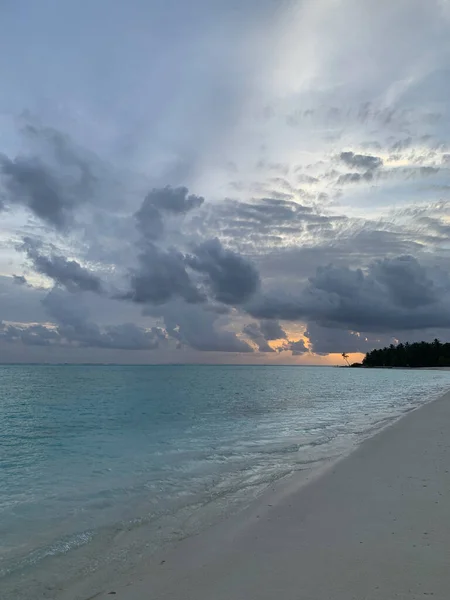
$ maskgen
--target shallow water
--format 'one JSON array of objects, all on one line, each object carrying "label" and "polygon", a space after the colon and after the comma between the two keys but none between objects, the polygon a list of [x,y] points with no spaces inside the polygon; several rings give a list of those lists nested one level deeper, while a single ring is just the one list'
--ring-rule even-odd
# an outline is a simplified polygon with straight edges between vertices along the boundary
[{"label": "shallow water", "polygon": [[[30,581],[37,597],[47,589],[114,561],[126,565],[133,555],[153,550],[168,540],[186,535],[248,501],[271,481],[332,456],[339,456],[359,441],[406,410],[449,390],[450,372],[244,366],[0,366],[0,589],[6,590],[0,597],[28,598]],[[134,534],[145,527],[145,537]]]}]

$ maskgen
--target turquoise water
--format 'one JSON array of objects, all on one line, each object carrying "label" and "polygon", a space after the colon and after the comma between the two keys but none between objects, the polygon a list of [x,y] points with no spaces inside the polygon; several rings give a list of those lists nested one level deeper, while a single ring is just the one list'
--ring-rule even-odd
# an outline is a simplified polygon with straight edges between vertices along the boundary
[{"label": "turquoise water", "polygon": [[[227,366],[0,366],[0,589],[7,590],[1,597],[28,598],[27,585],[32,581],[38,599],[39,586],[64,585],[65,579],[74,579],[91,570],[131,560],[133,554],[151,551],[172,538],[186,535],[246,502],[276,479],[342,453],[403,412],[450,389],[450,372],[281,367]],[[134,532],[129,539],[120,534]]]}]

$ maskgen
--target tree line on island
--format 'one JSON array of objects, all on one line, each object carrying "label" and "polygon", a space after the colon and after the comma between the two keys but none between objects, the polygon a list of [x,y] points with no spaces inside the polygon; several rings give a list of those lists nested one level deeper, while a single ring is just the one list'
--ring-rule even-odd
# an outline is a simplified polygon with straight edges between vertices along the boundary
[{"label": "tree line on island", "polygon": [[[362,363],[354,363],[348,366],[357,367],[385,367],[389,368],[400,367],[410,368],[429,367],[450,367],[450,343],[441,343],[437,338],[432,342],[401,343],[380,349],[375,349],[367,353]],[[342,356],[347,363],[348,355],[344,352]]]}]

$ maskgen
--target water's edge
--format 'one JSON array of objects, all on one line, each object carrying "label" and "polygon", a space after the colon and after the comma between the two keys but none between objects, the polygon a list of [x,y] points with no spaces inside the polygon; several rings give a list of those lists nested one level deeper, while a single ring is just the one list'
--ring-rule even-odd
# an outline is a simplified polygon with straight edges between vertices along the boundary
[{"label": "water's edge", "polygon": [[[51,600],[90,600],[92,596],[103,593],[126,580],[132,580],[140,570],[145,570],[145,565],[148,561],[171,552],[183,540],[194,535],[200,535],[209,529],[218,526],[226,521],[227,525],[235,529],[243,524],[247,518],[261,512],[261,507],[274,506],[284,497],[296,494],[303,488],[325,475],[340,462],[346,459],[360,448],[365,443],[393,426],[411,413],[445,397],[450,391],[427,397],[417,405],[406,408],[398,414],[382,419],[375,425],[362,432],[359,440],[340,454],[304,463],[304,467],[284,473],[262,486],[254,487],[253,494],[248,495],[232,507],[228,506],[220,513],[213,509],[207,519],[206,504],[191,506],[192,512],[188,510],[184,516],[184,527],[180,530],[174,531],[174,536],[155,545],[145,544],[146,551],[137,553],[126,565],[116,565],[108,564],[104,571],[86,572],[83,581],[75,579],[56,591]],[[113,541],[120,547],[124,545],[123,531]],[[152,533],[144,528],[139,531],[138,537]],[[212,507],[214,500],[209,503]]]}]

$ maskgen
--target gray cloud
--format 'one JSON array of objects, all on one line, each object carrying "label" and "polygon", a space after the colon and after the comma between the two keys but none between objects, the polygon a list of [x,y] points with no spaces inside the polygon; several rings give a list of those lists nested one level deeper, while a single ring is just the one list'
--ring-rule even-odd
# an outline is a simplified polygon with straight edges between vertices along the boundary
[{"label": "gray cloud", "polygon": [[220,239],[226,240],[227,244],[240,251],[255,254],[268,254],[273,247],[281,248],[291,244],[294,238],[298,244],[302,235],[307,235],[315,228],[321,231],[326,229],[335,230],[343,226],[348,220],[347,216],[323,214],[318,206],[307,206],[291,199],[269,198],[264,198],[251,202],[226,201],[217,206],[205,207],[204,215],[204,227],[207,232],[214,231]]},{"label": "gray cloud", "polygon": [[[255,292],[259,285],[259,275],[255,267],[247,260],[233,250],[225,249],[218,239],[208,240],[193,247],[192,251],[187,254],[174,248],[162,248],[155,243],[165,241],[164,222],[163,212],[181,215],[201,206],[204,200],[200,196],[188,195],[187,188],[166,188],[154,189],[145,199],[136,215],[137,227],[141,234],[141,238],[137,245],[142,249],[139,255],[139,267],[131,272],[131,290],[121,297],[142,304],[161,304],[178,297],[189,303],[205,302],[208,290],[217,302],[233,305],[243,303]],[[179,241],[183,242],[183,236],[179,234]]]},{"label": "gray cloud", "polygon": [[190,304],[177,300],[158,307],[146,307],[145,314],[163,318],[168,335],[178,341],[180,345],[189,347],[195,350],[203,351],[249,353],[254,349],[244,340],[240,339],[234,332],[225,329],[231,320],[228,315],[220,315],[209,310],[207,305]]},{"label": "gray cloud", "polygon": [[260,328],[261,332],[266,340],[287,339],[287,334],[281,326],[279,322],[275,320],[262,320],[260,323]]},{"label": "gray cloud", "polygon": [[366,170],[373,170],[378,168],[382,166],[383,162],[379,157],[368,155],[356,154],[350,151],[341,152],[340,156],[340,160],[350,167],[355,168]]},{"label": "gray cloud", "polygon": [[180,187],[174,188],[167,186],[163,188],[154,188],[145,198],[140,208],[135,215],[137,226],[144,238],[150,240],[157,240],[164,234],[164,213],[175,215],[184,215],[190,211],[200,207],[204,203],[204,198],[188,193],[187,187]]},{"label": "gray cloud", "polygon": [[193,270],[205,275],[207,284],[210,288],[214,297],[217,301],[232,305],[241,304],[249,299],[259,287],[260,283],[259,273],[253,264],[235,252],[224,248],[218,239],[214,239],[204,242],[195,248],[193,254],[186,257],[186,262]]},{"label": "gray cloud", "polygon": [[6,325],[0,322],[0,340],[12,343],[16,343],[19,342],[28,346],[49,346],[53,343],[60,343],[60,337],[57,331],[48,327],[38,324],[39,325],[21,326]]},{"label": "gray cloud", "polygon": [[87,347],[107,349],[136,350],[153,350],[159,347],[161,343],[166,340],[166,334],[162,329],[154,327],[148,330],[139,327],[132,323],[101,327],[89,320],[87,310],[73,297],[54,289],[44,298],[43,303],[49,315],[57,323],[54,329],[43,328],[47,331],[32,329],[22,328],[21,341],[28,344],[31,338],[36,344],[40,339],[46,345],[50,344],[73,345],[80,347]]},{"label": "gray cloud", "polygon": [[275,352],[275,350],[271,348],[264,336],[260,328],[257,323],[251,323],[244,326],[243,333],[249,337],[258,347],[259,352]]},{"label": "gray cloud", "polygon": [[44,322],[47,318],[41,302],[46,292],[28,285],[18,285],[13,277],[0,276],[0,320],[14,322]]},{"label": "gray cloud", "polygon": [[396,258],[379,260],[370,264],[366,271],[331,265],[319,268],[304,288],[295,293],[288,294],[281,292],[262,295],[246,307],[253,316],[261,318],[274,318],[288,320],[306,320],[313,321],[323,326],[345,328],[355,331],[384,332],[390,329],[396,331],[437,327],[446,328],[450,327],[450,279],[447,273],[434,269],[427,269],[411,256],[403,256]]},{"label": "gray cloud", "polygon": [[367,171],[362,174],[354,172],[340,175],[337,180],[337,184],[340,185],[350,183],[369,182],[373,180],[373,174],[371,171]]},{"label": "gray cloud", "polygon": [[26,276],[20,275],[21,276],[13,274],[13,280],[15,284],[21,285],[25,285],[27,282],[27,281],[25,277]]},{"label": "gray cloud", "polygon": [[[244,326],[243,333],[249,337],[258,347],[259,352],[276,352],[268,343],[268,341],[282,339],[287,340],[287,335],[277,320],[262,320],[258,323],[251,323]],[[282,347],[283,350],[291,349],[292,342],[286,342]]]},{"label": "gray cloud", "polygon": [[100,280],[95,274],[81,266],[77,261],[69,260],[57,254],[53,254],[47,256],[39,252],[40,245],[30,238],[24,238],[23,242],[20,246],[20,249],[24,250],[31,261],[35,270],[40,273],[54,280],[54,282],[66,287],[70,291],[90,291],[98,293],[102,292],[102,285]]},{"label": "gray cloud", "polygon": [[356,332],[341,328],[323,327],[313,322],[309,322],[305,334],[309,341],[312,352],[317,354],[326,355],[330,353],[365,353],[377,346],[385,346],[394,342],[394,337],[386,335],[375,335],[372,333]]},{"label": "gray cloud", "polygon": [[71,214],[74,202],[70,197],[66,196],[60,182],[39,159],[21,157],[11,160],[4,155],[0,155],[0,170],[8,195],[8,201],[12,204],[22,204],[26,206],[38,217],[59,228],[66,226],[71,219]]},{"label": "gray cloud", "polygon": [[[288,345],[289,323],[264,322],[263,317],[293,318],[307,324],[315,352],[337,347],[359,348],[396,335],[426,336],[447,326],[448,276],[436,266],[449,270],[448,215],[443,208],[429,209],[433,201],[450,198],[447,182],[450,149],[448,56],[450,12],[446,2],[415,0],[379,4],[367,0],[318,3],[243,0],[238,4],[200,1],[168,3],[108,0],[109,19],[101,21],[105,2],[91,3],[89,19],[76,2],[55,3],[54,7],[28,1],[4,3],[0,31],[6,51],[1,54],[2,92],[0,103],[0,206],[1,212],[0,319],[13,324],[8,335],[36,343],[29,356],[38,356],[39,343],[57,345],[54,336],[67,327],[55,357],[65,345],[83,350],[72,355],[101,357],[103,353],[87,351],[86,339],[101,349],[111,344],[127,348],[131,333],[110,329],[107,323],[136,322],[144,332],[147,310],[170,326],[172,334],[161,360],[169,360],[174,342],[186,347],[187,361],[191,348],[246,352],[253,348],[243,340],[244,307],[255,312],[257,321],[247,333],[263,343],[278,335]],[[57,321],[51,332],[24,328],[16,323],[47,323],[40,301],[46,291],[33,288],[34,271],[50,276],[57,286],[78,292],[76,300],[90,308],[76,327],[69,318]],[[43,241],[27,258],[26,284],[10,275],[22,272],[22,255],[14,253],[18,241],[27,236]],[[422,213],[400,214],[402,208],[420,208]],[[71,50],[80,38],[84,43],[79,53]],[[314,62],[308,59],[310,47],[316,48]],[[187,191],[200,191],[210,202]],[[58,297],[63,306],[69,295]]]},{"label": "gray cloud", "polygon": [[298,340],[300,341],[293,342],[289,342],[287,348],[292,351],[292,355],[295,356],[299,356],[308,352],[308,350],[305,345],[303,340]]},{"label": "gray cloud", "polygon": [[13,160],[4,154],[0,154],[0,179],[3,183],[6,192],[4,204],[13,206],[18,204],[27,207],[33,214],[47,223],[59,229],[72,224],[74,211],[91,197],[96,179],[91,170],[89,163],[80,156],[67,137],[55,130],[27,124],[23,131],[29,137],[40,144],[40,155],[18,155]]},{"label": "gray cloud", "polygon": [[190,193],[186,187],[180,187],[174,188],[167,186],[159,189],[153,189],[147,196],[144,202],[144,205],[151,205],[160,210],[176,214],[184,214],[192,210],[201,206],[204,202],[204,198]]},{"label": "gray cloud", "polygon": [[[314,274],[317,268],[330,263],[340,267],[366,267],[370,260],[395,257],[403,254],[420,255],[430,243],[427,231],[426,239],[422,239],[415,220],[410,224],[404,226],[396,216],[387,222],[366,220],[348,219],[334,223],[329,228],[326,222],[316,225],[313,231],[314,238],[303,244],[293,244],[274,248],[270,247],[258,258],[257,263],[262,279],[279,280],[281,289],[290,289]],[[437,243],[442,238],[436,238]]]},{"label": "gray cloud", "polygon": [[180,297],[191,303],[201,302],[206,298],[191,280],[186,268],[184,255],[176,250],[162,250],[150,242],[139,257],[140,266],[131,274],[131,290],[122,296],[138,304],[162,304],[176,297]]}]

